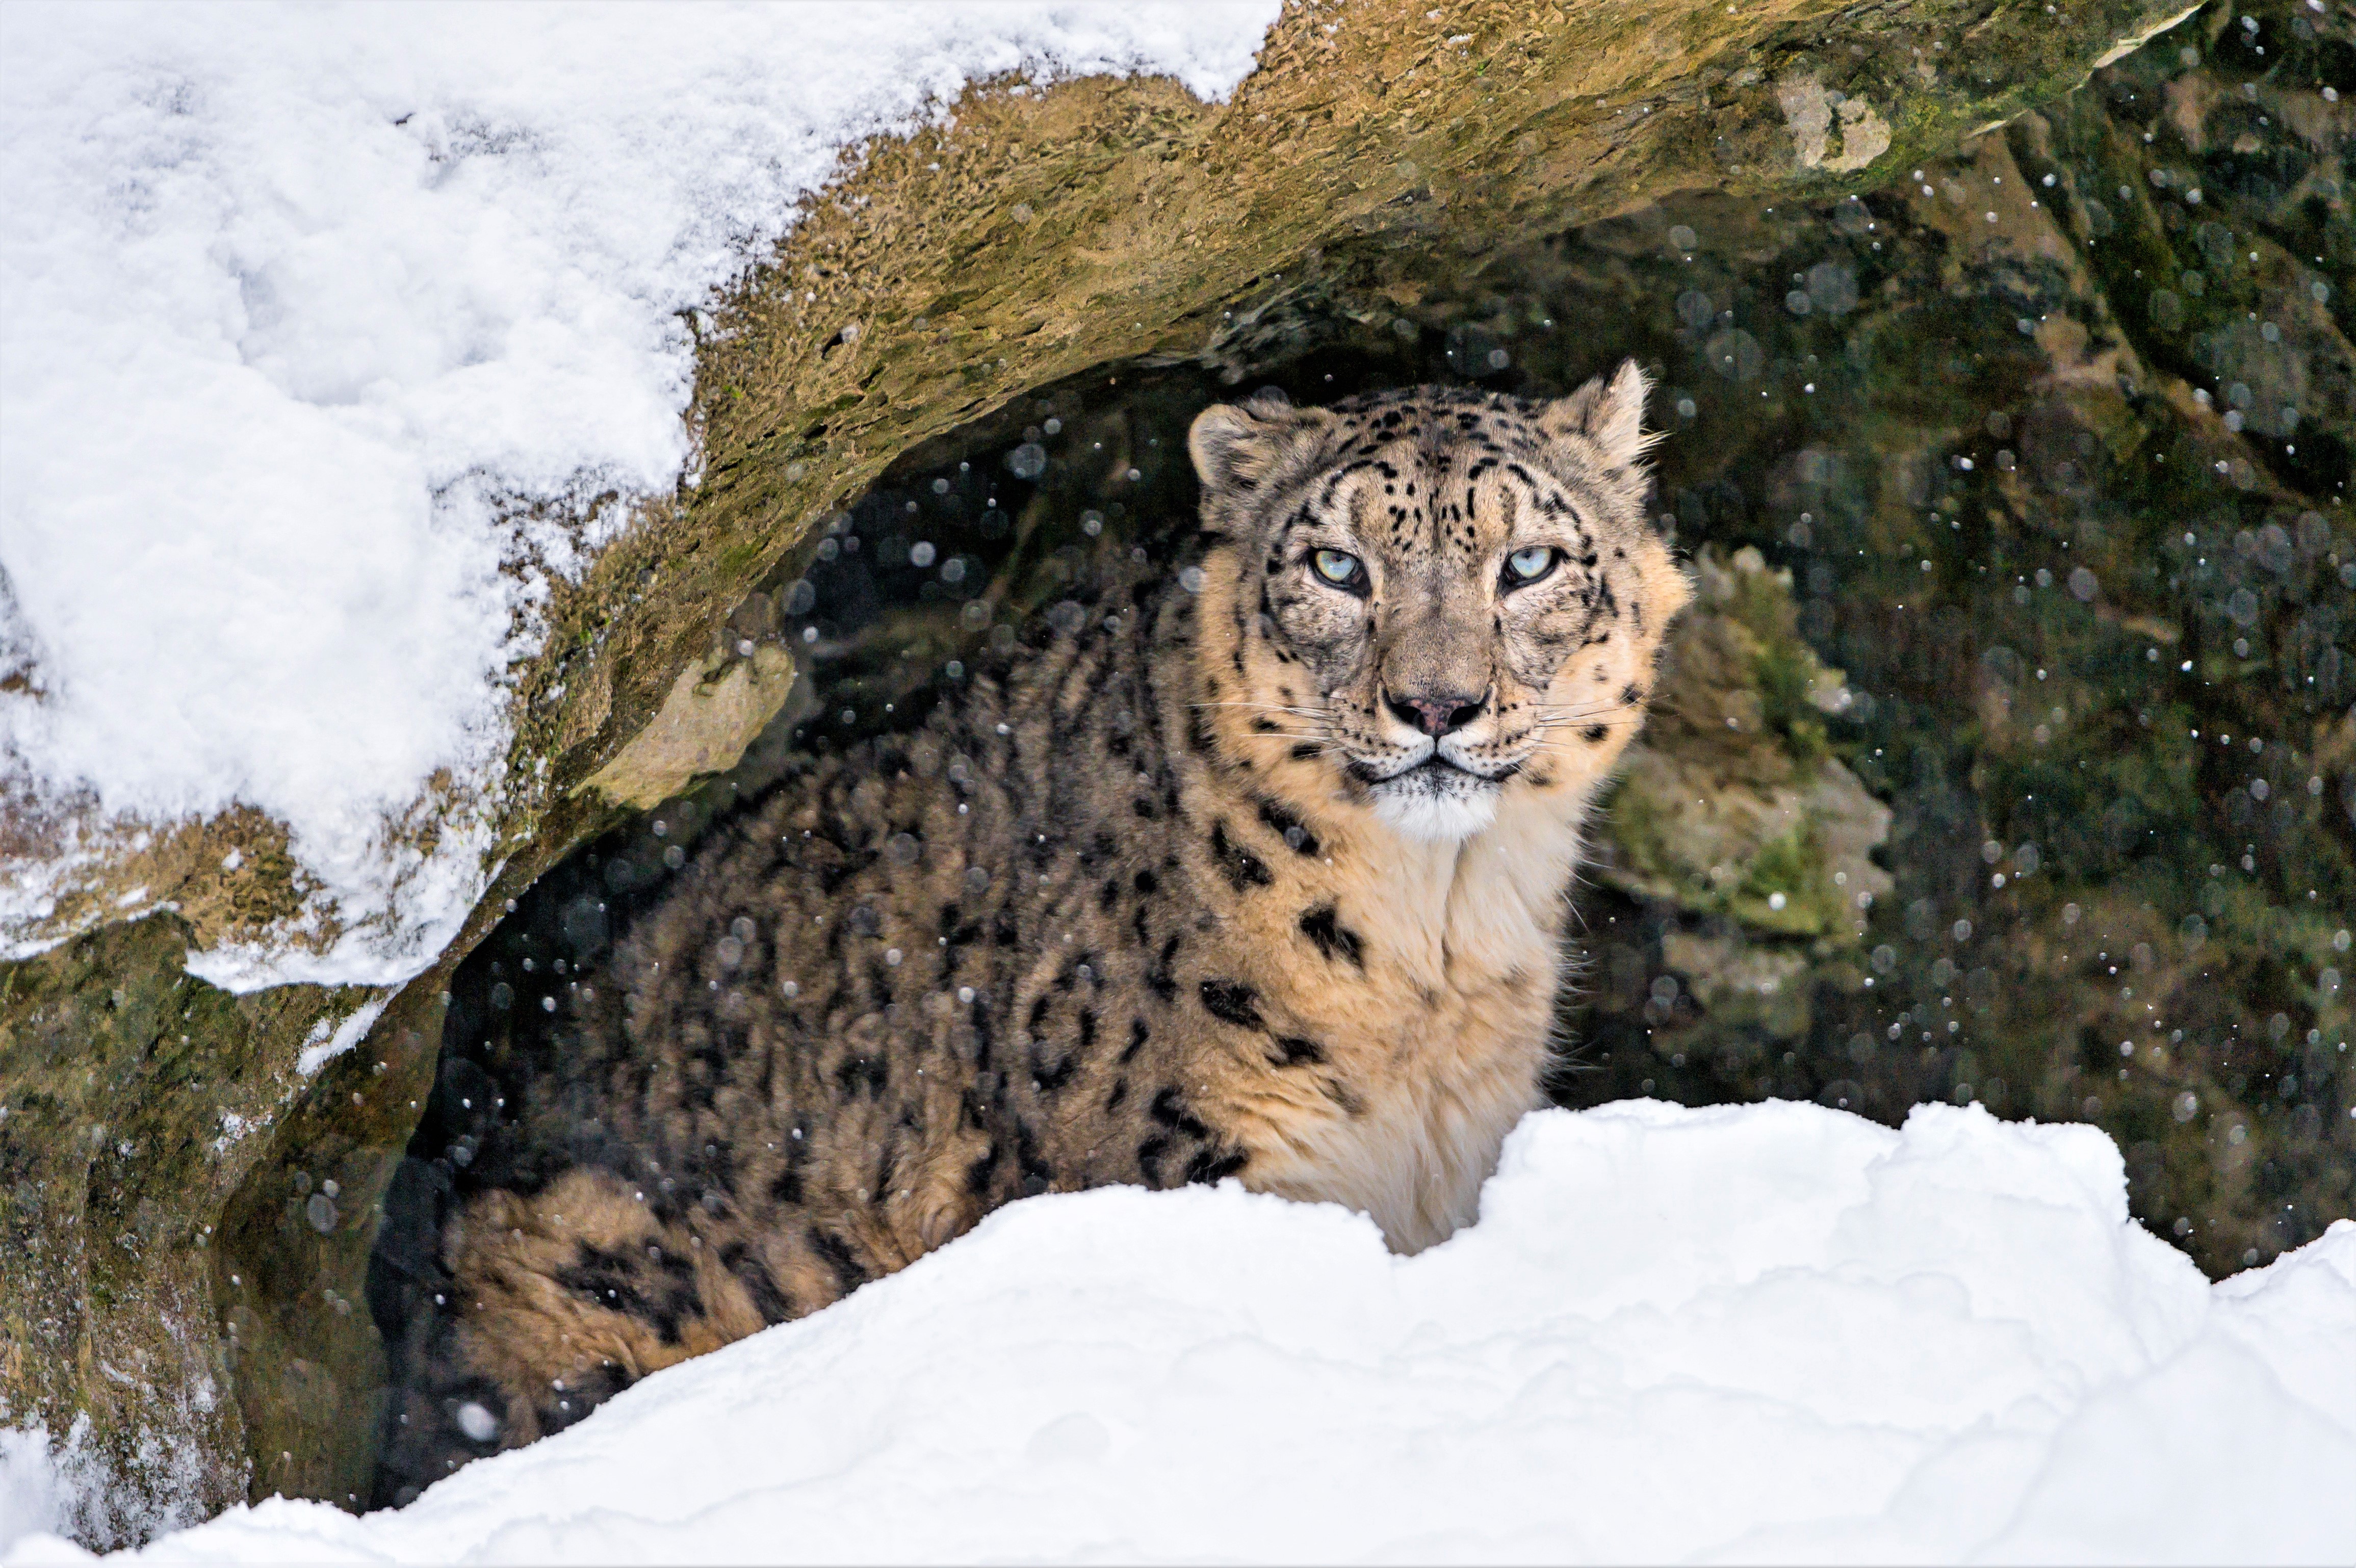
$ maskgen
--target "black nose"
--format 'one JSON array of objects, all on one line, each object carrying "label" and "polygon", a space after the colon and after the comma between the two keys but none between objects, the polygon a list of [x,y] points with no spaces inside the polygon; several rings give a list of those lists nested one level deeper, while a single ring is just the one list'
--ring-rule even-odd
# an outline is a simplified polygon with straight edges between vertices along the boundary
[{"label": "black nose", "polygon": [[1404,698],[1386,696],[1387,705],[1399,720],[1437,738],[1470,722],[1480,713],[1484,699],[1452,693],[1436,692]]}]

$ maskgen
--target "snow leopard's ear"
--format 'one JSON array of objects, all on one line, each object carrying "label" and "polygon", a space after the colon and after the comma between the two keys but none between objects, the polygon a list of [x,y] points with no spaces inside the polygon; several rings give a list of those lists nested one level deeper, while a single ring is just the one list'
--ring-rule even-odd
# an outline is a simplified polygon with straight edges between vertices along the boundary
[{"label": "snow leopard's ear", "polygon": [[1633,466],[1661,437],[1661,432],[1645,433],[1642,424],[1649,381],[1640,366],[1633,359],[1624,362],[1607,384],[1601,377],[1590,380],[1572,394],[1547,404],[1538,419],[1539,427],[1553,437],[1581,436],[1600,449],[1610,466],[1622,468]]},{"label": "snow leopard's ear", "polygon": [[1333,421],[1327,410],[1295,408],[1282,391],[1270,388],[1256,392],[1238,405],[1215,404],[1205,409],[1194,421],[1189,433],[1189,451],[1205,491],[1249,494],[1273,475],[1288,456],[1303,448]]}]

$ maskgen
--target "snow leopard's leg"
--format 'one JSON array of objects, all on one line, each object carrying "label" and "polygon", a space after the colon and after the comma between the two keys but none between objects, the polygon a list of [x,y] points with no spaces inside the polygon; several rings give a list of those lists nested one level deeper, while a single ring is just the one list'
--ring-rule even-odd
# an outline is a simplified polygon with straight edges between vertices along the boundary
[{"label": "snow leopard's leg", "polygon": [[387,1416],[373,1501],[398,1507],[466,1462],[562,1430],[647,1373],[712,1349],[798,1313],[751,1242],[729,1237],[724,1227],[661,1222],[622,1179],[605,1171],[574,1170],[530,1196],[500,1189],[479,1194],[451,1220],[443,1237],[430,1313],[419,1313],[396,1356],[399,1376]]}]

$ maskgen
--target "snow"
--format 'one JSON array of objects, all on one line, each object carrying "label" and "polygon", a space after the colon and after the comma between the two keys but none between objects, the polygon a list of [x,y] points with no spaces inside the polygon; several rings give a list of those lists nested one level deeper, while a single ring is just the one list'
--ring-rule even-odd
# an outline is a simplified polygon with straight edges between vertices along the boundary
[{"label": "snow", "polygon": [[298,1074],[305,1079],[316,1074],[327,1061],[351,1050],[366,1034],[393,998],[390,991],[365,997],[353,1010],[339,1020],[325,1018],[316,1022],[300,1049],[296,1064]]},{"label": "snow", "polygon": [[60,1454],[53,1454],[46,1428],[36,1425],[19,1429],[0,1429],[0,1549],[5,1549],[18,1538],[37,1531],[49,1531],[61,1528],[69,1513],[67,1469]]},{"label": "snow", "polygon": [[[202,1519],[202,1453],[187,1435],[144,1435],[129,1454],[109,1454],[92,1436],[91,1419],[84,1413],[74,1416],[62,1438],[56,1438],[38,1422],[16,1429],[0,1428],[0,1552],[13,1563],[19,1553],[87,1558],[65,1541],[32,1535],[12,1554],[11,1542],[34,1531],[72,1531],[114,1540],[137,1540]],[[127,1470],[141,1477],[139,1488],[125,1488],[108,1484]],[[212,1391],[209,1381],[193,1392],[208,1409]],[[9,1413],[0,1404],[0,1421]]]},{"label": "snow", "polygon": [[[1392,1257],[1362,1216],[1222,1189],[1052,1195],[1003,1209],[966,1237],[825,1311],[646,1380],[568,1433],[466,1468],[404,1509],[356,1519],[322,1505],[273,1499],[157,1541],[152,1562],[948,1561],[951,1560],[2346,1562],[2356,1520],[2356,1223],[2220,1285],[2128,1219],[2118,1151],[2097,1129],[2001,1123],[1977,1107],[1922,1106],[1900,1132],[1805,1104],[1687,1110],[1645,1102],[1530,1115],[1512,1137],[1474,1226],[1415,1258]],[[66,1556],[61,1541],[31,1539],[12,1562]]]},{"label": "snow", "polygon": [[[283,822],[314,894],[301,919],[266,941],[196,955],[195,972],[238,990],[286,980],[393,985],[427,966],[482,891],[509,736],[505,681],[540,634],[533,616],[552,574],[576,573],[627,508],[591,513],[582,496],[668,493],[693,462],[683,421],[693,353],[680,320],[785,231],[797,201],[838,174],[842,150],[940,118],[967,84],[990,75],[1168,72],[1202,97],[1223,98],[1250,69],[1278,0],[1223,4],[676,6],[47,6],[18,0],[0,10],[0,773],[67,817],[68,852],[0,880],[0,956],[21,956],[78,863],[105,859],[120,830],[209,816],[243,802]],[[301,930],[342,933],[319,955],[288,944]],[[437,836],[420,834],[418,814],[438,775]],[[552,502],[553,521],[530,522],[514,501]]]}]

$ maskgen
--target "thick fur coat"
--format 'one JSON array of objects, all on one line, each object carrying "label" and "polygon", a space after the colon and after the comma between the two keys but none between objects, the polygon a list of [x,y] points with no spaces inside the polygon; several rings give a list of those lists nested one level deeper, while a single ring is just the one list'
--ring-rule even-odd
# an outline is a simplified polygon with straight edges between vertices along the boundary
[{"label": "thick fur coat", "polygon": [[439,1304],[401,1346],[379,1500],[398,1502],[466,1460],[562,1428],[639,1376],[824,1305],[960,1234],[999,1204],[1048,1190],[1218,1181],[1365,1211],[1402,1252],[1430,1245],[1470,1220],[1506,1131],[1542,1097],[1571,880],[1591,798],[1640,721],[1664,633],[1689,588],[1642,512],[1644,380],[1633,366],[1554,403],[1431,389],[1306,410],[1270,398],[1205,411],[1192,434],[1209,548],[1195,570],[1109,585],[1078,624],[971,677],[916,734],[807,765],[717,833],[665,901],[559,997],[560,1030],[479,1165],[501,1184],[467,1196],[441,1235]]}]

